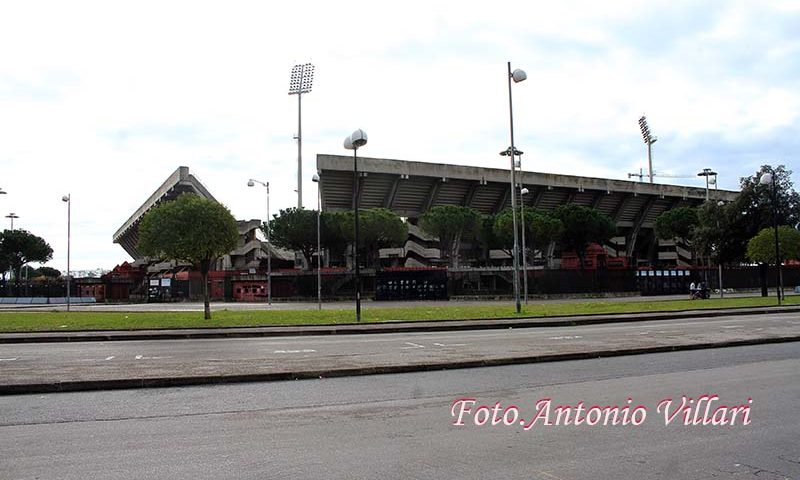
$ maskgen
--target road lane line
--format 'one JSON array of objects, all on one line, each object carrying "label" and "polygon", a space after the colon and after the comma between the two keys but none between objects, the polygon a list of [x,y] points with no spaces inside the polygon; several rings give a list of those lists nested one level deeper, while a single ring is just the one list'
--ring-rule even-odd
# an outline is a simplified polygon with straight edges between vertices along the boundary
[{"label": "road lane line", "polygon": [[425,348],[424,345],[417,344],[412,342],[403,342],[407,345],[410,345],[406,347],[402,347],[403,349],[420,348]]},{"label": "road lane line", "polygon": [[313,349],[300,349],[298,350],[276,350],[272,353],[281,354],[285,354],[304,353],[314,353],[317,351]]}]

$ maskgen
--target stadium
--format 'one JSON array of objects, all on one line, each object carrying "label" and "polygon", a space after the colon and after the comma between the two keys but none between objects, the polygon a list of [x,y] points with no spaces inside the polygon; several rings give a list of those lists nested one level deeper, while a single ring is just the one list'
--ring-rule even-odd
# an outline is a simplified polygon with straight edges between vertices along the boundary
[{"label": "stadium", "polygon": [[[656,267],[678,270],[691,264],[689,246],[658,239],[654,231],[655,218],[671,208],[700,205],[708,197],[716,201],[732,201],[738,192],[643,182],[522,171],[517,173],[517,192],[526,187],[528,194],[519,197],[525,208],[552,210],[560,205],[572,203],[595,208],[614,220],[618,235],[588,250],[586,266],[593,274],[575,276],[579,265],[573,252],[561,252],[555,243],[529,260],[527,268],[533,273],[532,293],[564,293],[586,291],[622,291],[639,290],[636,271]],[[391,210],[406,221],[410,232],[404,246],[380,250],[382,272],[364,270],[365,291],[374,291],[383,277],[408,278],[415,282],[442,275],[433,271],[444,267],[437,240],[417,226],[419,216],[439,205],[464,205],[484,214],[495,214],[511,206],[510,170],[501,169],[364,157],[358,159],[358,196],[361,209],[381,207]],[[215,198],[187,168],[182,166],[169,176],[116,231],[112,238],[134,259],[117,267],[108,277],[127,287],[108,285],[106,291],[124,299],[146,297],[153,301],[193,298],[201,291],[200,278],[191,266],[174,262],[152,262],[137,251],[138,226],[144,214],[158,204],[175,198],[186,191],[211,199]],[[264,264],[269,252],[273,260],[272,293],[276,298],[297,298],[314,295],[309,271],[303,269],[303,256],[268,245],[257,234],[260,220],[238,220],[240,240],[236,249],[220,259],[210,277],[212,298],[264,302],[269,287]],[[511,258],[506,250],[491,250],[489,266],[468,262],[447,272],[452,294],[506,295],[512,281]],[[353,157],[320,153],[316,158],[322,211],[351,211],[353,207]],[[350,256],[337,263],[331,255],[324,258],[324,292],[328,298],[346,297],[353,287]],[[683,289],[683,277],[670,288]]]}]

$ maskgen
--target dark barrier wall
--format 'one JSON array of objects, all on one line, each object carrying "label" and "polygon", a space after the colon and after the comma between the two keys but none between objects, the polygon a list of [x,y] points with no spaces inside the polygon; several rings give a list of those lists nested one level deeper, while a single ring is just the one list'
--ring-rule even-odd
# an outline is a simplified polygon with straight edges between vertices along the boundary
[{"label": "dark barrier wall", "polygon": [[[750,267],[729,267],[723,268],[723,288],[746,289],[755,289],[761,287],[761,268],[757,266]],[[783,286],[787,290],[793,290],[796,286],[800,286],[800,267],[782,267]],[[777,280],[777,271],[775,267],[764,269],[766,276],[766,283],[769,288],[774,288]],[[716,269],[708,270],[709,284],[714,288],[718,288],[718,274]]]}]

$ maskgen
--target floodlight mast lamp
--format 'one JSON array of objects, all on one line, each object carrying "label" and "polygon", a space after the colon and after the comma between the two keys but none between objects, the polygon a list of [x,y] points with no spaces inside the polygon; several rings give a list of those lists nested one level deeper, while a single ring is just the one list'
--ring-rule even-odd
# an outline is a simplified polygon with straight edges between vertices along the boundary
[{"label": "floodlight mast lamp", "polygon": [[516,215],[516,196],[515,165],[514,157],[517,152],[514,145],[513,103],[512,96],[512,82],[517,83],[526,80],[527,76],[524,71],[519,69],[511,70],[511,62],[507,62],[507,72],[509,107],[510,133],[510,146],[506,153],[510,158],[510,174],[511,194],[513,233],[514,242],[512,255],[514,275],[513,280],[516,313],[521,313],[519,279],[519,250],[517,226]]},{"label": "floodlight mast lamp", "polygon": [[649,177],[649,183],[653,184],[652,150],[652,144],[657,141],[657,137],[653,136],[651,132],[647,123],[646,116],[643,115],[639,120],[639,124],[643,139],[645,144],[647,145]]},{"label": "floodlight mast lamp", "polygon": [[267,219],[265,224],[267,245],[267,280],[268,284],[267,288],[268,298],[268,305],[271,305],[272,294],[271,273],[271,250],[272,250],[270,234],[270,199],[269,182],[263,182],[253,179],[249,179],[247,183],[247,187],[253,187],[257,184],[259,184],[266,188],[267,198]]},{"label": "floodlight mast lamp", "polygon": [[367,141],[367,134],[359,128],[344,140],[344,149],[353,150],[354,156],[353,203],[354,225],[354,237],[353,256],[355,277],[356,289],[356,319],[359,323],[361,319],[361,293],[360,270],[358,254],[359,236],[359,178],[357,156],[357,151],[359,147],[366,145]]},{"label": "floodlight mast lamp", "polygon": [[775,246],[775,257],[777,272],[776,294],[778,305],[781,305],[782,295],[782,278],[780,252],[779,238],[778,233],[777,209],[776,177],[774,170],[771,172],[764,173],[759,180],[760,185],[772,185],[772,193],[771,197],[773,214],[773,222]]},{"label": "floodlight mast lamp", "polygon": [[298,202],[298,208],[302,208],[302,110],[301,106],[302,98],[302,94],[310,92],[312,88],[314,72],[314,66],[310,62],[305,64],[299,64],[294,66],[291,73],[289,95],[297,95],[298,101],[298,128],[297,132],[298,158],[297,186]]}]

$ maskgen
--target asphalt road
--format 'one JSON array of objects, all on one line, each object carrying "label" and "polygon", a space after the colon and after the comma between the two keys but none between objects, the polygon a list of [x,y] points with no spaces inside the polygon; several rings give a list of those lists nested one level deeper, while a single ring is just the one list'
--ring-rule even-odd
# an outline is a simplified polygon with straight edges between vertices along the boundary
[{"label": "asphalt road", "polygon": [[[15,396],[0,398],[0,478],[17,479],[292,479],[557,479],[783,479],[800,478],[800,343],[780,344],[551,363],[393,375],[215,386]],[[462,397],[474,397],[479,404],[517,405],[524,420],[532,419],[538,399],[553,398],[553,404],[624,405],[628,398],[647,407],[647,418],[640,426],[535,426],[526,432],[521,425],[498,426],[452,425],[451,403]],[[666,425],[655,404],[666,397],[678,398],[682,395],[718,394],[722,404],[739,405],[752,398],[750,425],[702,426]]]},{"label": "asphalt road", "polygon": [[528,328],[473,331],[253,338],[17,344],[0,344],[0,385],[22,385],[40,383],[124,379],[225,376],[353,369],[372,369],[394,365],[413,366],[518,358],[663,346],[667,347],[766,338],[777,338],[800,335],[800,317],[796,312],[766,315],[754,315],[546,328]]}]

